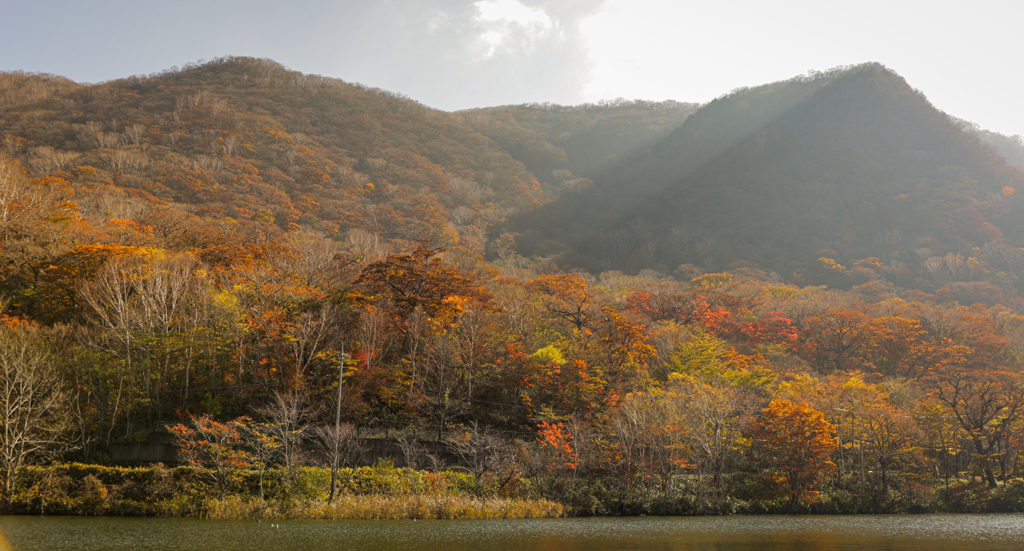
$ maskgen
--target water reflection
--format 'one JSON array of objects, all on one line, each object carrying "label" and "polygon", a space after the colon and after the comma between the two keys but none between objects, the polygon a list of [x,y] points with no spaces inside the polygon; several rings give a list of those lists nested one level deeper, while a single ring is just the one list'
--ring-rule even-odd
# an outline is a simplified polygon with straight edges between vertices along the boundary
[{"label": "water reflection", "polygon": [[514,551],[641,550],[689,551],[694,550],[793,550],[797,551],[860,550],[1019,550],[1024,542],[1024,515],[925,515],[921,516],[856,516],[834,517],[792,516],[530,520],[526,521],[284,521],[272,522],[170,519],[41,517],[0,517],[0,529],[17,551],[54,550],[88,551],[114,549],[149,550],[248,550],[261,549],[314,551],[335,549],[481,551],[488,549],[506,549]]}]

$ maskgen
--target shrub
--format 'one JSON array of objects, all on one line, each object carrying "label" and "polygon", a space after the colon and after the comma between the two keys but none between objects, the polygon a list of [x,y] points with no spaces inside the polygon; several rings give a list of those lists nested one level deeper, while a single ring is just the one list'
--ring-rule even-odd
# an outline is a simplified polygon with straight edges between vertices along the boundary
[{"label": "shrub", "polygon": [[1024,481],[1018,480],[1014,480],[992,491],[990,498],[985,509],[986,512],[1001,513],[1017,513],[1024,512]]},{"label": "shrub", "polygon": [[990,497],[990,491],[984,483],[980,482],[958,483],[948,489],[944,488],[937,492],[939,506],[941,511],[960,513],[977,513],[986,511]]}]

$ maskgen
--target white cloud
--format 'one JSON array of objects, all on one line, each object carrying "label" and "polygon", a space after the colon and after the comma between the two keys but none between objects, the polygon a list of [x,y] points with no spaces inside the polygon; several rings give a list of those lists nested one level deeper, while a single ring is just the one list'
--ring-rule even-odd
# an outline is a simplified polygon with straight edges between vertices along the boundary
[{"label": "white cloud", "polygon": [[475,3],[478,13],[478,20],[488,22],[500,22],[517,24],[524,27],[540,27],[546,29],[552,27],[552,22],[549,16],[541,9],[526,6],[516,0],[481,0]]},{"label": "white cloud", "polygon": [[516,0],[481,0],[474,3],[477,13],[474,19],[480,30],[476,40],[471,45],[471,56],[475,62],[489,59],[500,53],[530,53],[535,49],[538,41],[550,37],[557,26],[543,9],[526,6]]}]

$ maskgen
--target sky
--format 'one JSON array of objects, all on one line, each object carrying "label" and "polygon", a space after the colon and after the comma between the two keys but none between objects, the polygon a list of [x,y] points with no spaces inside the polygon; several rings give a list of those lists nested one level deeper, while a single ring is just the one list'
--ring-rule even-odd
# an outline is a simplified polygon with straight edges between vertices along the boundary
[{"label": "sky", "polygon": [[287,0],[0,0],[0,70],[56,74],[84,83],[148,74],[228,55],[270,58],[293,70],[327,76],[397,92],[429,106],[445,110],[537,102],[574,104],[622,98],[661,101],[706,102],[737,88],[763,84],[844,65],[878,61],[897,72],[941,110],[995,132],[1024,136],[1024,77],[1021,73],[1020,30],[1024,7],[1019,1],[795,0],[703,0]]}]

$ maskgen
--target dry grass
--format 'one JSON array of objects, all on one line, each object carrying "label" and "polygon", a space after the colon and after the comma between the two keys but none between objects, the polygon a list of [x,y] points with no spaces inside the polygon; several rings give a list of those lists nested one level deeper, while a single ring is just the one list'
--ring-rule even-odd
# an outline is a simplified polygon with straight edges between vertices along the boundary
[{"label": "dry grass", "polygon": [[512,519],[551,518],[564,516],[565,512],[563,505],[551,501],[495,498],[483,498],[455,495],[408,495],[396,496],[374,495],[341,495],[332,504],[322,500],[298,502],[292,501],[269,501],[247,500],[233,496],[222,500],[212,500],[207,503],[207,517],[215,519],[290,519],[323,520],[359,519],[365,520],[406,519]]}]

